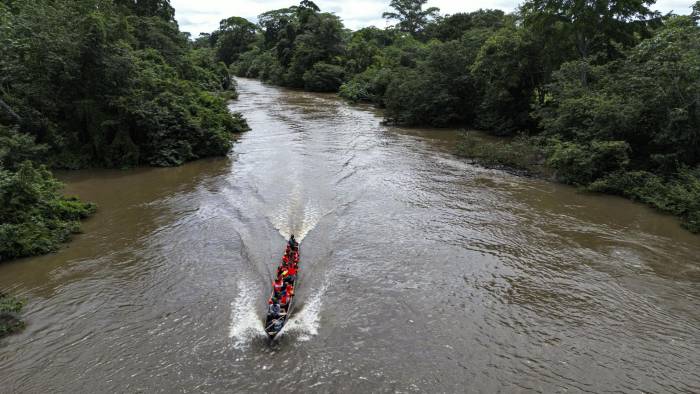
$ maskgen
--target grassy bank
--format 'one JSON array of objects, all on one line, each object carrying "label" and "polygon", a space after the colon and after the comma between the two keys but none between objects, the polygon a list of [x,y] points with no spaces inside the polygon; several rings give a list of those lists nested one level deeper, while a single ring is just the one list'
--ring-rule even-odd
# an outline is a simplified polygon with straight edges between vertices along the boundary
[{"label": "grassy bank", "polygon": [[459,156],[467,158],[487,167],[494,167],[518,174],[540,177],[576,186],[586,191],[618,195],[647,204],[663,212],[675,215],[681,218],[682,225],[693,233],[700,233],[700,168],[691,169],[685,168],[662,175],[644,171],[625,169],[625,163],[615,163],[616,169],[611,172],[610,156],[611,146],[598,146],[584,147],[551,139],[536,137],[519,136],[514,138],[499,138],[471,131],[464,134],[456,152]]},{"label": "grassy bank", "polygon": [[551,171],[545,164],[545,156],[541,147],[532,139],[525,136],[520,136],[513,138],[502,138],[490,136],[474,131],[466,131],[463,135],[456,152],[460,156],[470,159],[479,164],[491,168],[496,168],[521,175],[544,177],[551,176]]},{"label": "grassy bank", "polygon": [[24,322],[19,319],[18,315],[24,304],[23,302],[15,298],[0,292],[0,338],[22,329],[24,326]]}]

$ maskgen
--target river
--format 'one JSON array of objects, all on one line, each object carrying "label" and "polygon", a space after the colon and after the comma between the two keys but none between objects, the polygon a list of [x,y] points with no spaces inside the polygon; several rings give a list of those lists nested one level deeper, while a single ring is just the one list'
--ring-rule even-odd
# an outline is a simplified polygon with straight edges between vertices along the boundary
[{"label": "river", "polygon": [[[197,161],[177,168],[120,171],[92,170],[61,174],[67,192],[97,203],[100,211],[83,225],[84,232],[56,254],[0,264],[0,288],[29,300],[24,313],[28,326],[22,333],[0,340],[0,393],[192,392],[699,392],[700,384],[700,238],[682,229],[677,220],[621,198],[581,193],[569,187],[474,166],[449,154],[458,131],[405,129],[381,125],[381,114],[370,107],[348,105],[334,96],[287,90],[240,78],[240,100],[231,106],[244,114],[253,130],[241,136],[228,158]],[[302,272],[298,289],[299,308],[277,342],[271,345],[264,338],[261,321],[272,272],[290,232],[302,239]]]}]

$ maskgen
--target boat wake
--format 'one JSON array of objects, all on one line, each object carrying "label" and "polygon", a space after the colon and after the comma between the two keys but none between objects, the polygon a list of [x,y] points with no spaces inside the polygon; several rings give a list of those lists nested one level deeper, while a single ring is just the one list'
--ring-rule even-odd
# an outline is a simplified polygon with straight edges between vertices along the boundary
[{"label": "boat wake", "polygon": [[[251,343],[257,340],[263,340],[267,338],[260,319],[256,312],[260,306],[255,296],[256,293],[251,285],[242,279],[238,287],[238,294],[231,303],[231,322],[229,330],[229,336],[233,341],[234,348],[238,350],[246,349]],[[318,330],[320,326],[320,314],[323,298],[328,286],[324,284],[321,288],[313,292],[295,312],[278,336],[292,335],[297,341],[307,341],[318,334]]]},{"label": "boat wake", "polygon": [[232,311],[231,316],[231,321],[229,333],[229,338],[233,339],[234,348],[239,349],[245,348],[254,338],[265,337],[266,335],[256,311],[260,306],[255,296],[256,293],[251,285],[244,280],[240,280],[238,287],[238,294],[235,299],[231,302]]},{"label": "boat wake", "polygon": [[278,231],[284,239],[288,239],[291,234],[294,234],[296,239],[300,242],[316,225],[322,216],[319,210],[310,205],[306,205],[300,215],[302,219],[300,223],[291,223],[289,219],[290,206],[281,207],[276,214],[271,217],[271,223]]},{"label": "boat wake", "polygon": [[296,334],[296,338],[300,341],[309,341],[313,336],[317,335],[320,324],[320,314],[323,297],[327,289],[327,285],[325,283],[321,288],[314,292],[305,302],[302,307],[293,314],[289,322],[285,327],[281,334],[287,332]]}]

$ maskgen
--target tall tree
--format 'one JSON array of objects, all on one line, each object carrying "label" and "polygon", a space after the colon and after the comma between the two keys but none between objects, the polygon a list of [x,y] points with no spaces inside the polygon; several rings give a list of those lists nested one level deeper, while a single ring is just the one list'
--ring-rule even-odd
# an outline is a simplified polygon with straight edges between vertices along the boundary
[{"label": "tall tree", "polygon": [[436,7],[430,7],[424,10],[423,7],[429,0],[392,0],[390,5],[396,12],[383,12],[382,17],[386,19],[399,21],[397,25],[399,30],[410,33],[415,36],[419,34],[425,27],[431,19],[435,18],[439,14],[440,9]]},{"label": "tall tree", "polygon": [[219,59],[228,65],[237,60],[240,54],[248,50],[255,39],[256,27],[254,24],[243,18],[239,17],[231,17],[220,21],[220,28],[218,32],[217,53]]},{"label": "tall tree", "polygon": [[115,0],[115,5],[127,7],[130,11],[139,16],[152,17],[152,16],[159,17],[167,21],[174,21],[175,10],[171,5],[169,0]]},{"label": "tall tree", "polygon": [[[604,62],[621,56],[620,48],[630,48],[638,42],[640,37],[649,37],[648,24],[659,17],[658,12],[653,12],[648,8],[656,0],[528,0],[521,7],[525,25],[534,32],[538,33],[553,46],[558,47],[563,42],[571,43],[580,59],[588,62],[595,54],[601,57]],[[582,83],[586,83],[587,76],[584,72],[581,76]]]}]

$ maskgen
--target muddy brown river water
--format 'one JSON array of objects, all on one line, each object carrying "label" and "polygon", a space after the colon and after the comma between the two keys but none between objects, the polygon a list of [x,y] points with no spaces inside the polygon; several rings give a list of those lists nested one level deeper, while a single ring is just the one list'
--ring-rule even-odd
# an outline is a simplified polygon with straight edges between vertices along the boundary
[{"label": "muddy brown river water", "polygon": [[[700,238],[683,230],[675,219],[617,197],[584,194],[568,187],[477,167],[449,154],[458,132],[393,128],[381,125],[381,115],[370,107],[348,105],[333,96],[286,90],[240,79],[240,100],[231,107],[244,113],[253,130],[242,136],[227,159],[201,160],[178,168],[120,171],[91,170],[61,174],[69,192],[98,203],[101,210],[83,225],[84,233],[56,254],[0,264],[0,288],[27,299],[25,332],[0,340],[0,393],[197,392],[659,392],[681,393],[700,392]],[[261,320],[272,271],[290,231],[302,238],[302,270],[298,295],[300,307],[278,341],[270,346],[264,338]]]}]

